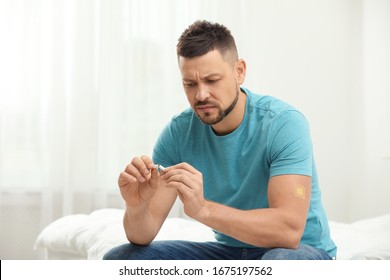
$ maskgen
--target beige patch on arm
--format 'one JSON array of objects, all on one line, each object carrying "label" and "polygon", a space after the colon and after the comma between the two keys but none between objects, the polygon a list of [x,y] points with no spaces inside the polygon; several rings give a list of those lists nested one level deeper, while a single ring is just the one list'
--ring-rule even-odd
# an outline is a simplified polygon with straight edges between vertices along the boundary
[{"label": "beige patch on arm", "polygon": [[304,187],[301,185],[295,185],[294,188],[294,196],[299,198],[304,199],[306,198],[305,193],[305,187]]}]

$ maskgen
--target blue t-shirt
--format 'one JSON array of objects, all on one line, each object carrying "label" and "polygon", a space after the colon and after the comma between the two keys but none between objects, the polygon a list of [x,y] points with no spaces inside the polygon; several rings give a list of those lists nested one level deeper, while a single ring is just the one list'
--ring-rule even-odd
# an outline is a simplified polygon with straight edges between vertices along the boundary
[{"label": "blue t-shirt", "polygon": [[[240,126],[228,135],[218,136],[214,133],[211,126],[203,124],[194,113],[191,108],[174,117],[162,132],[154,148],[152,161],[168,167],[185,161],[201,172],[203,176],[204,196],[208,200],[244,210],[264,208],[269,208],[267,193],[269,179],[273,176],[285,174],[298,174],[312,177],[311,201],[305,229],[301,242],[325,250],[333,258],[336,254],[336,247],[331,239],[328,222],[321,200],[321,194],[318,183],[317,174],[313,158],[311,139],[308,123],[304,116],[294,108],[282,101],[272,97],[254,94],[247,89],[241,88],[247,97],[244,118]],[[254,247],[216,231],[215,236],[217,241],[228,246],[241,247]]]}]

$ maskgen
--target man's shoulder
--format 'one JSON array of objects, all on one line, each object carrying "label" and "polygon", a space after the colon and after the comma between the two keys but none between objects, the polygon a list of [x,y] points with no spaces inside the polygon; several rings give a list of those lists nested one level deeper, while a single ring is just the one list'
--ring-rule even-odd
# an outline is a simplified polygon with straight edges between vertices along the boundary
[{"label": "man's shoulder", "polygon": [[249,97],[249,107],[251,111],[256,111],[261,114],[265,114],[278,115],[282,114],[285,112],[294,111],[298,112],[298,110],[294,107],[285,101],[273,96],[254,93],[246,89],[245,91]]},{"label": "man's shoulder", "polygon": [[260,120],[263,125],[271,125],[276,126],[285,124],[287,122],[297,124],[301,123],[306,125],[307,120],[303,113],[287,102],[280,99],[276,97],[268,95],[262,95],[254,93],[248,91],[246,96],[249,96],[249,100],[247,108],[251,117],[249,118],[251,122],[255,121],[256,122]]}]

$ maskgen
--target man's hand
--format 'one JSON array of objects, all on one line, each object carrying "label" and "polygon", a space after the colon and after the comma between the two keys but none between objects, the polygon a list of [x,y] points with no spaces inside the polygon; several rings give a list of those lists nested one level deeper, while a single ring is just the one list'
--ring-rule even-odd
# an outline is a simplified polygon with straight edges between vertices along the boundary
[{"label": "man's hand", "polygon": [[150,158],[146,156],[132,158],[133,159],[130,164],[126,166],[125,170],[121,172],[118,180],[118,184],[120,188],[121,194],[127,205],[131,207],[136,207],[144,205],[148,203],[153,196],[155,192],[159,186],[161,181],[161,177],[158,172]]},{"label": "man's hand", "polygon": [[167,168],[162,172],[167,187],[176,189],[181,200],[183,204],[185,213],[190,217],[197,220],[201,219],[205,214],[206,216],[208,211],[206,208],[206,200],[204,199],[203,184],[203,178],[201,173],[189,164],[185,163],[180,163],[180,164]]},{"label": "man's hand", "polygon": [[177,191],[173,189],[163,187],[166,183],[160,174],[150,158],[146,156],[135,157],[120,175],[118,181],[121,194],[126,203],[126,209],[123,222],[127,238],[132,243],[145,245],[150,244],[158,233],[177,197]]}]

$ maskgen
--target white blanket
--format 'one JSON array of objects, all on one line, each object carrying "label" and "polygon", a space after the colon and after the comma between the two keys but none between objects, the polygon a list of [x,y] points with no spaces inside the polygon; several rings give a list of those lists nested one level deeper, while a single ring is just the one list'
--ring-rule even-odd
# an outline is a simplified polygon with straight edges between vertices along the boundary
[{"label": "white blanket", "polygon": [[[115,246],[129,242],[126,238],[122,224],[123,210],[119,209],[101,209],[88,214],[69,215],[61,218],[48,225],[39,235],[36,241],[36,249],[43,248],[48,259],[52,258],[101,259],[104,253]],[[331,232],[332,237],[338,247],[337,259],[390,259],[390,214],[385,215],[348,224],[344,223],[330,222]],[[204,241],[214,240],[212,231],[207,227],[195,221],[182,218],[168,218],[156,238],[158,240],[179,240]]]}]

